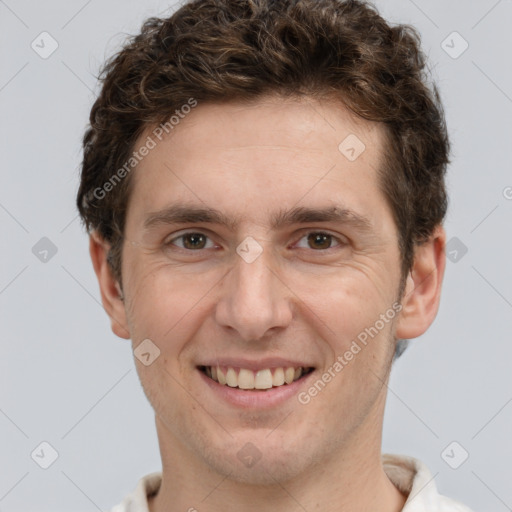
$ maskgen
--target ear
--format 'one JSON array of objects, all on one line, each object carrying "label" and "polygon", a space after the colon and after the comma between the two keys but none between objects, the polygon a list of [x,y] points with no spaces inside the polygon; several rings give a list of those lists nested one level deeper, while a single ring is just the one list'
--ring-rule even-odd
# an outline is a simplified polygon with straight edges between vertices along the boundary
[{"label": "ear", "polygon": [[407,278],[405,289],[402,299],[402,309],[397,322],[396,335],[398,339],[411,339],[419,336],[425,332],[435,319],[439,307],[442,282],[445,270],[446,258],[445,254],[446,234],[442,226],[438,226],[433,233],[428,241],[418,246],[415,251],[413,266]]},{"label": "ear", "polygon": [[118,336],[125,339],[130,339],[130,335],[127,323],[125,308],[122,298],[122,292],[118,281],[114,279],[110,266],[107,260],[110,245],[102,239],[97,232],[92,232],[90,236],[89,250],[95,272],[99,283],[103,307],[110,318],[112,331]]}]

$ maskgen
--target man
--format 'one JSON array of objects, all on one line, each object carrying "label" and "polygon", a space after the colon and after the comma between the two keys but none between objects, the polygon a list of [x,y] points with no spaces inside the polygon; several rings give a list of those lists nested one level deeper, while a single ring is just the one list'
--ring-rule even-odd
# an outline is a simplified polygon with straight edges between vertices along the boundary
[{"label": "man", "polygon": [[91,125],[84,138],[84,158],[77,204],[90,236],[90,251],[104,306],[117,336],[132,340],[138,374],[145,392],[154,409],[163,470],[146,476],[114,512],[149,512],[249,510],[299,511],[468,511],[466,507],[438,494],[428,469],[417,459],[381,454],[382,422],[390,369],[401,342],[422,335],[436,317],[445,265],[443,221],[447,205],[444,178],[450,148],[437,91],[427,86],[419,40],[413,28],[389,26],[370,5],[356,1],[326,0],[198,0],[184,4],[170,19],[148,19],[141,31],[105,66],[103,88],[91,112]]}]

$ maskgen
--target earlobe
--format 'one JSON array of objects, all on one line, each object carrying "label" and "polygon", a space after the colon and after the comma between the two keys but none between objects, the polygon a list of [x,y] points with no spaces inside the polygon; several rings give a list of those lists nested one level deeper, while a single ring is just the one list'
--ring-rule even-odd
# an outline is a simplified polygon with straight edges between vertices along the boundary
[{"label": "earlobe", "polygon": [[114,278],[107,257],[110,246],[107,242],[103,240],[97,232],[92,232],[90,236],[89,250],[94,270],[98,280],[101,296],[103,306],[110,319],[112,331],[118,336],[125,339],[130,339],[130,334],[128,329],[125,309],[123,301],[123,296],[121,288],[118,282]]},{"label": "earlobe", "polygon": [[446,234],[442,226],[438,226],[427,242],[416,247],[413,265],[407,279],[404,293],[402,299],[402,310],[397,322],[396,335],[398,339],[411,339],[419,336],[425,332],[435,319],[439,306],[442,283],[444,275],[446,259],[445,254]]}]

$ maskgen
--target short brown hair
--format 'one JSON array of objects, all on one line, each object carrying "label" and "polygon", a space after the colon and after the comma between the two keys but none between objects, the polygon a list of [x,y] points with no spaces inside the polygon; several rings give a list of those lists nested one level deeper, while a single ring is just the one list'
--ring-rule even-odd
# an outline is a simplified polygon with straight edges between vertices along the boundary
[{"label": "short brown hair", "polygon": [[404,277],[412,265],[415,245],[427,240],[446,215],[447,203],[444,176],[448,162],[449,146],[443,110],[435,84],[430,84],[426,71],[426,59],[420,48],[420,37],[413,27],[405,25],[390,26],[371,4],[355,0],[194,0],[186,3],[168,19],[150,18],[142,26],[141,33],[131,38],[120,52],[107,61],[100,75],[102,90],[91,111],[90,124],[83,138],[84,151],[77,205],[86,229],[95,230],[111,245],[109,260],[115,277],[121,282],[121,257],[125,219],[130,193],[130,174],[101,198],[97,192],[130,159],[136,140],[146,128],[166,122],[173,113],[192,98],[199,103],[254,100],[267,94],[336,98],[363,119],[382,123],[385,128],[387,143],[383,168],[379,172],[382,190],[390,204],[398,230]]}]

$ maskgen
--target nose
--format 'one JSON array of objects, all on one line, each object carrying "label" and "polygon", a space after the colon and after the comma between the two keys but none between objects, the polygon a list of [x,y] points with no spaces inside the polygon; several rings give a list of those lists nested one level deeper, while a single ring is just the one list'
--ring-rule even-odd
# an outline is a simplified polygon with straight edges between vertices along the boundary
[{"label": "nose", "polygon": [[221,295],[217,303],[215,316],[218,324],[226,328],[230,328],[236,331],[238,336],[246,341],[259,340],[272,332],[284,328],[290,324],[293,315],[290,290],[277,274],[271,267],[270,255],[271,251],[267,248],[256,260],[249,263],[237,255],[232,270],[226,275],[221,284],[220,291]]}]

